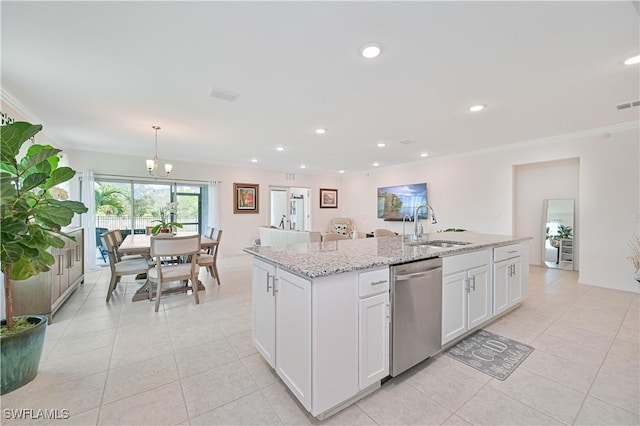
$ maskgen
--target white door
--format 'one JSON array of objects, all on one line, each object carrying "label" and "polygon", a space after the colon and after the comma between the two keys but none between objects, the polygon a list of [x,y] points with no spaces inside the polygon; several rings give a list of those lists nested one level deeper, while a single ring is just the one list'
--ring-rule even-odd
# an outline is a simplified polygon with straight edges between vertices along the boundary
[{"label": "white door", "polygon": [[470,290],[468,294],[468,329],[471,329],[481,324],[492,317],[492,302],[491,291],[493,286],[490,281],[489,266],[482,266],[468,271],[468,276],[470,280]]},{"label": "white door", "polygon": [[389,292],[359,300],[359,388],[362,390],[386,377],[389,373]]},{"label": "white door", "polygon": [[454,274],[443,276],[442,303],[442,344],[443,344],[463,334],[467,329],[467,309],[466,305],[467,293],[466,287],[467,281],[467,273],[464,271]]},{"label": "white door", "polygon": [[494,292],[493,296],[494,302],[494,316],[506,310],[510,306],[509,295],[509,281],[510,261],[507,260],[494,263]]},{"label": "white door", "polygon": [[311,282],[307,280],[282,270],[278,269],[276,285],[276,372],[282,380],[308,411],[311,411],[311,332]]},{"label": "white door", "polygon": [[511,306],[522,301],[522,262],[520,257],[518,257],[510,260],[512,270],[509,283],[509,290],[510,306]]},{"label": "white door", "polygon": [[275,339],[276,328],[275,324],[276,320],[275,305],[276,307],[275,294],[273,288],[275,276],[275,267],[267,263],[258,260],[254,260],[252,283],[252,337],[253,343],[256,348],[262,355],[272,368],[275,368],[276,362],[276,350]]}]

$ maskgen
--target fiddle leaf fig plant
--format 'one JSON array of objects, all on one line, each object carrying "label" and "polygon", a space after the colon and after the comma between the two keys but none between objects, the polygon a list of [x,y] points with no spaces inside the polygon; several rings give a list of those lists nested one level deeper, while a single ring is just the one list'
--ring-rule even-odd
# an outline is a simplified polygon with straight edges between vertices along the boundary
[{"label": "fiddle leaf fig plant", "polygon": [[66,244],[60,235],[73,239],[60,230],[70,224],[75,214],[85,213],[87,209],[82,202],[68,200],[68,192],[56,186],[69,180],[75,176],[75,171],[68,167],[60,167],[58,154],[61,150],[48,145],[32,144],[26,151],[23,157],[19,159],[24,143],[42,130],[42,126],[23,122],[15,122],[1,127],[0,166],[0,211],[1,215],[0,230],[0,263],[4,278],[7,328],[11,329],[14,323],[11,290],[11,280],[20,281],[43,272],[49,271],[49,267],[55,263],[55,259],[47,250],[52,247],[61,248]]}]

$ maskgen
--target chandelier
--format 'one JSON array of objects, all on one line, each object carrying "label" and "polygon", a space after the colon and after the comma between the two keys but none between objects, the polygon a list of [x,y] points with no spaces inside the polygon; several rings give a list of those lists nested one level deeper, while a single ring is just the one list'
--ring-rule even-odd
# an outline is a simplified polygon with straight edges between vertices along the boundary
[{"label": "chandelier", "polygon": [[165,171],[165,174],[158,174],[158,167],[159,159],[157,153],[157,132],[162,128],[155,125],[151,127],[155,130],[155,156],[151,159],[147,159],[146,162],[147,169],[150,175],[154,176],[165,177],[169,175],[172,170],[172,164],[165,163],[164,167]]}]

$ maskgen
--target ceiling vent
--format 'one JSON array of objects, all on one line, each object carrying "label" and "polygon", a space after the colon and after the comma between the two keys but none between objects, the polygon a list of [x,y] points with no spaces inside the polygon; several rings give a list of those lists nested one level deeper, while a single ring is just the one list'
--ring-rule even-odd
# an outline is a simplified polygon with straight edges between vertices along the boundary
[{"label": "ceiling vent", "polygon": [[633,101],[617,105],[616,108],[619,110],[627,109],[632,107],[636,107],[640,106],[640,100],[635,100],[637,101]]},{"label": "ceiling vent", "polygon": [[236,101],[239,96],[240,95],[229,91],[212,87],[209,91],[208,96],[231,102],[232,102]]},{"label": "ceiling vent", "polygon": [[399,143],[404,145],[408,145],[413,143],[414,142],[408,139],[403,139],[405,140],[401,140]]}]

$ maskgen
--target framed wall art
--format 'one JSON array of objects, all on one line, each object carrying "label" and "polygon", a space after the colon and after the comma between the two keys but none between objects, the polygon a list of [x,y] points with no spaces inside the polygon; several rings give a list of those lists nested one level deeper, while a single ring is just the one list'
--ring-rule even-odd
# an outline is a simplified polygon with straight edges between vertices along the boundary
[{"label": "framed wall art", "polygon": [[338,208],[338,190],[334,189],[320,188],[320,208]]},{"label": "framed wall art", "polygon": [[259,184],[234,183],[234,214],[244,214],[259,213]]}]

